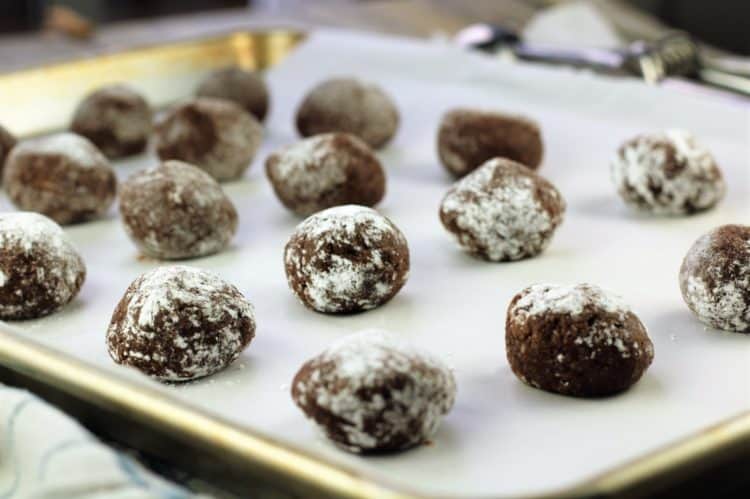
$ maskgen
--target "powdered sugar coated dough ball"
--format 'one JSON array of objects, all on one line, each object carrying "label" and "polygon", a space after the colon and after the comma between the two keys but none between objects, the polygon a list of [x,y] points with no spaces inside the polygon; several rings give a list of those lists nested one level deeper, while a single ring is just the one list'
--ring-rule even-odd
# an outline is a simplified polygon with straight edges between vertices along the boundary
[{"label": "powdered sugar coated dough ball", "polygon": [[750,227],[742,225],[724,225],[713,230],[699,238],[690,249],[684,259],[680,270],[679,279],[682,296],[687,305],[702,322],[719,329],[744,333],[750,333]]},{"label": "powdered sugar coated dough ball", "polygon": [[621,146],[611,164],[612,179],[618,192],[626,204],[640,210],[661,215],[685,215],[706,210],[714,206],[724,197],[726,189],[722,174],[712,154],[688,132],[679,130],[669,130],[665,132],[641,135],[626,142]]},{"label": "powdered sugar coated dough ball", "polygon": [[461,246],[470,253],[491,261],[512,261],[537,255],[547,247],[556,229],[562,222],[565,209],[565,203],[560,193],[551,183],[523,165],[507,159],[497,158],[487,162],[476,170],[454,184],[442,201],[439,214],[444,227],[454,235]]},{"label": "powdered sugar coated dough ball", "polygon": [[289,286],[303,304],[316,311],[327,313],[339,313],[356,312],[372,309],[390,300],[403,286],[408,278],[409,266],[409,251],[405,237],[391,221],[370,208],[354,205],[345,205],[321,211],[309,217],[298,225],[285,247],[284,260],[286,273]]},{"label": "powdered sugar coated dough ball", "polygon": [[83,260],[59,225],[45,216],[30,212],[0,213],[0,319],[29,319],[41,317],[52,313],[68,303],[77,295],[85,279],[86,271]]},{"label": "powdered sugar coated dough ball", "polygon": [[237,288],[211,272],[187,266],[171,266],[157,268],[140,276],[130,285],[114,311],[106,336],[107,350],[116,363],[136,368],[146,374],[162,381],[186,381],[210,375],[226,367],[237,359],[253,338],[255,333],[254,308]]},{"label": "powdered sugar coated dough ball", "polygon": [[359,453],[403,450],[428,441],[435,434],[441,419],[453,407],[456,391],[456,384],[452,373],[442,361],[383,331],[369,330],[343,338],[303,365],[294,378],[292,385],[292,398],[308,418],[312,419],[329,439],[346,450]]}]

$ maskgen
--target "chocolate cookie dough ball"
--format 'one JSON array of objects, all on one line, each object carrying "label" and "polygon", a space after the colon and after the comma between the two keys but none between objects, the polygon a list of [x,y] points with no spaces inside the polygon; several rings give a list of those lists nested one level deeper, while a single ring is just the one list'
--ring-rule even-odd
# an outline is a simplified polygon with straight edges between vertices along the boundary
[{"label": "chocolate cookie dough ball", "polygon": [[72,131],[89,139],[109,158],[118,158],[137,154],[145,150],[152,128],[152,113],[146,100],[136,91],[126,85],[111,85],[97,90],[87,96],[76,109],[71,126]]},{"label": "chocolate cookie dough ball", "polygon": [[0,176],[1,176],[6,159],[9,154],[11,149],[16,145],[16,140],[14,136],[4,128],[0,125]]},{"label": "chocolate cookie dough ball", "polygon": [[201,97],[210,97],[229,100],[234,102],[253,115],[258,121],[262,122],[266,116],[269,104],[269,95],[267,87],[263,79],[258,73],[233,67],[215,71],[206,78],[199,87],[196,93]]},{"label": "chocolate cookie dough ball", "polygon": [[699,238],[690,249],[684,259],[680,270],[679,279],[683,299],[699,320],[708,325],[723,330],[750,334],[750,227],[742,225],[724,225],[713,230]]},{"label": "chocolate cookie dough ball", "polygon": [[446,229],[454,235],[461,246],[470,253],[491,261],[513,261],[537,255],[547,247],[556,229],[562,222],[566,204],[559,192],[552,184],[523,165],[507,159],[497,158],[487,162],[479,168],[456,183],[447,193],[440,206],[440,219]]},{"label": "chocolate cookie dough ball", "polygon": [[321,211],[311,216],[298,225],[285,247],[284,260],[287,279],[290,287],[304,305],[316,311],[326,313],[350,313],[372,309],[390,300],[402,287],[408,278],[409,266],[409,252],[406,240],[400,230],[389,220],[370,208],[354,205],[345,205]]},{"label": "chocolate cookie dough ball", "polygon": [[379,148],[386,144],[394,135],[399,123],[399,114],[393,101],[380,87],[350,78],[329,79],[315,87],[304,99],[297,112],[296,123],[299,133],[304,137],[331,132],[346,132],[357,136],[374,148]]},{"label": "chocolate cookie dough ball", "polygon": [[441,419],[453,407],[456,391],[456,383],[450,370],[441,361],[386,333],[374,329],[346,337],[338,341],[319,355],[306,362],[297,373],[292,384],[292,398],[308,418],[312,419],[327,437],[337,445],[349,451],[359,453],[383,452],[404,450],[429,441],[435,433]]},{"label": "chocolate cookie dough ball", "polygon": [[177,259],[198,257],[218,252],[225,248],[236,232],[238,218],[234,205],[212,177],[195,166],[171,159],[156,167],[136,173],[123,183],[120,194],[120,211],[126,232],[144,254],[158,259]]},{"label": "chocolate cookie dough ball", "polygon": [[14,148],[7,160],[3,174],[3,183],[8,197],[20,209],[42,213],[60,224],[77,223],[101,216],[106,213],[115,198],[117,183],[115,174],[106,157],[86,138],[70,133],[63,133],[20,143]]},{"label": "chocolate cookie dough ball", "polygon": [[565,286],[550,284],[537,284],[524,289],[513,298],[508,308],[505,333],[507,358],[511,368],[518,378],[528,385],[551,392],[580,397],[604,396],[624,391],[639,380],[651,363],[654,355],[653,346],[641,321],[620,298],[596,286],[588,284]]},{"label": "chocolate cookie dough ball", "polygon": [[506,158],[520,163],[532,169],[538,169],[543,155],[543,145],[539,126],[533,121],[525,117],[495,112],[459,108],[449,111],[443,115],[438,132],[437,142],[439,158],[446,169],[458,178],[471,172],[487,161],[497,157]]},{"label": "chocolate cookie dough ball", "polygon": [[725,195],[725,184],[720,170],[710,152],[698,143],[690,133],[679,130],[669,130],[665,132],[638,136],[624,143],[619,149],[611,165],[612,178],[618,192],[626,204],[640,210],[660,215],[685,215],[709,209],[718,203]]},{"label": "chocolate cookie dough ball", "polygon": [[220,182],[239,178],[247,170],[261,143],[262,137],[262,127],[255,118],[233,102],[204,97],[195,99],[174,107],[156,127],[156,150],[161,160],[176,159],[199,166]]},{"label": "chocolate cookie dough ball", "polygon": [[186,266],[158,267],[139,277],[130,285],[114,311],[106,336],[108,353],[116,363],[136,368],[146,374],[162,381],[186,381],[210,375],[230,365],[250,343],[255,333],[254,308],[237,288],[210,272]]},{"label": "chocolate cookie dough ball", "polygon": [[56,311],[71,301],[78,293],[85,279],[86,271],[83,260],[61,228],[47,217],[32,212],[15,212],[13,213],[0,213],[0,319],[5,320],[30,319],[42,317]]},{"label": "chocolate cookie dough ball", "polygon": [[380,163],[368,145],[351,134],[331,133],[312,137],[270,155],[266,161],[266,172],[277,196],[286,207],[300,215],[306,216],[326,208],[339,205],[350,204],[373,206],[383,198],[385,191],[385,175]]}]

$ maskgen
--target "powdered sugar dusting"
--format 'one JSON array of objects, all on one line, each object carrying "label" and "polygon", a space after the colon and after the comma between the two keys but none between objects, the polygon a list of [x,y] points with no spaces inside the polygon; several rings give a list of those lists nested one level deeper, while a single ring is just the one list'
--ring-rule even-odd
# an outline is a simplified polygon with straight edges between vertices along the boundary
[{"label": "powdered sugar dusting", "polygon": [[[139,277],[126,293],[122,321],[116,321],[117,312],[107,334],[108,349],[115,362],[129,364],[131,358],[153,364],[155,377],[164,381],[182,381],[210,375],[235,360],[252,337],[255,329],[254,308],[235,288],[214,274],[204,270],[185,266],[158,267]],[[249,331],[237,327],[243,320],[249,325]],[[189,337],[183,334],[185,330],[193,331]]]},{"label": "powdered sugar dusting", "polygon": [[554,313],[569,314],[573,316],[580,315],[583,311],[585,306],[593,306],[606,312],[621,315],[629,313],[630,309],[621,297],[613,293],[604,290],[597,286],[589,284],[567,285],[541,284],[534,284],[524,290],[522,297],[515,304],[516,309],[530,315],[536,315],[546,313]]},{"label": "powdered sugar dusting", "polygon": [[[493,261],[516,260],[539,253],[548,245],[555,228],[561,223],[565,205],[559,193],[552,185],[542,181],[530,171],[519,165],[504,159],[492,159],[456,183],[441,203],[441,217],[454,220],[458,230],[456,236],[460,244],[471,251],[478,252]],[[543,205],[536,193],[543,189],[561,210],[553,211]]]},{"label": "powdered sugar dusting", "polygon": [[336,134],[324,134],[303,140],[277,153],[278,160],[269,169],[269,175],[279,180],[298,199],[315,201],[325,193],[344,183],[347,178],[347,168],[349,161],[349,156],[335,148],[333,139]]},{"label": "powdered sugar dusting", "polygon": [[[307,377],[296,377],[293,391],[296,403],[311,416],[316,411],[325,411],[336,416],[338,422],[334,431],[325,425],[320,426],[340,445],[353,452],[360,452],[398,443],[398,448],[405,448],[427,440],[434,434],[442,416],[448,412],[454,403],[456,387],[452,373],[442,361],[381,330],[368,330],[340,339],[307,364],[312,368]],[[365,395],[372,390],[373,396]]]},{"label": "powdered sugar dusting", "polygon": [[74,133],[64,132],[22,142],[13,149],[12,155],[32,154],[45,155],[58,155],[66,157],[81,167],[88,168],[93,168],[109,164],[105,156],[87,139]]},{"label": "powdered sugar dusting", "polygon": [[26,252],[31,251],[35,244],[43,244],[53,247],[58,250],[72,249],[72,245],[60,226],[50,219],[40,214],[31,212],[0,213],[0,243],[4,246],[12,242],[19,244]]},{"label": "powdered sugar dusting", "polygon": [[707,149],[698,143],[693,135],[683,130],[667,130],[666,132],[640,136],[625,143],[613,160],[611,166],[612,179],[623,199],[630,204],[641,209],[646,209],[656,214],[675,215],[708,209],[722,199],[725,193],[725,183],[713,157]]},{"label": "powdered sugar dusting", "polygon": [[[514,324],[522,326],[533,317],[543,319],[552,315],[566,315],[574,319],[585,311],[600,319],[589,322],[587,327],[583,329],[584,333],[572,340],[575,345],[585,346],[590,349],[589,358],[594,360],[602,348],[615,348],[623,359],[645,355],[653,358],[653,345],[649,342],[639,343],[628,328],[623,326],[632,311],[620,296],[591,284],[564,285],[550,284],[535,284],[524,289],[508,312],[508,317]],[[568,357],[560,353],[554,357],[559,364],[565,363]],[[614,320],[607,316],[615,316]]]}]

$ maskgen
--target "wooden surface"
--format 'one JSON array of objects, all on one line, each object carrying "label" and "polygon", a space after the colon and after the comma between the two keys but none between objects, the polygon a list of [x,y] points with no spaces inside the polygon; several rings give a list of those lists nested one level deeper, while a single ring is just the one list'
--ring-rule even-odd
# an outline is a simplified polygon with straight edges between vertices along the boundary
[{"label": "wooden surface", "polygon": [[99,27],[89,40],[78,40],[53,32],[45,31],[0,37],[0,71],[5,72],[52,62],[125,49],[131,47],[191,38],[245,28],[292,26],[332,26],[374,30],[388,33],[415,36],[429,36],[437,34],[451,34],[470,23],[483,21],[499,23],[514,28],[520,28],[542,7],[557,2],[550,0],[383,0],[373,1],[329,0],[309,3],[304,0],[257,0],[252,8],[223,10],[196,14],[132,21]]}]

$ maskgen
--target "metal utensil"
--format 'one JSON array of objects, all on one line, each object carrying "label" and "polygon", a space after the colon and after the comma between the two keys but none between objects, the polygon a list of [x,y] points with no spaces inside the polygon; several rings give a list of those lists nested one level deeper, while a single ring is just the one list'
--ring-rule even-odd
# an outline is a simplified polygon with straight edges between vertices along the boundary
[{"label": "metal utensil", "polygon": [[714,64],[705,56],[701,56],[699,47],[687,33],[674,31],[654,42],[636,41],[623,48],[569,48],[527,43],[515,32],[493,24],[474,24],[458,32],[455,38],[456,43],[464,47],[498,54],[507,58],[584,67],[611,74],[628,74],[640,77],[650,84],[661,83],[665,78],[678,76],[693,79],[705,84],[733,91],[750,97],[750,78],[740,73],[729,72],[727,68]]}]

